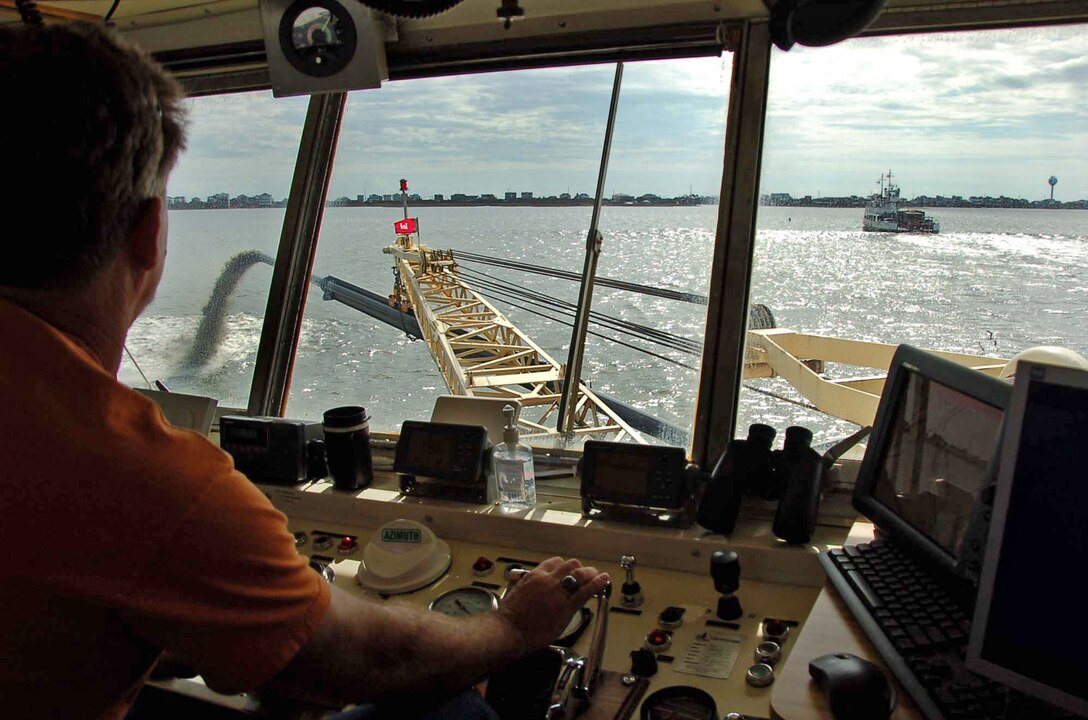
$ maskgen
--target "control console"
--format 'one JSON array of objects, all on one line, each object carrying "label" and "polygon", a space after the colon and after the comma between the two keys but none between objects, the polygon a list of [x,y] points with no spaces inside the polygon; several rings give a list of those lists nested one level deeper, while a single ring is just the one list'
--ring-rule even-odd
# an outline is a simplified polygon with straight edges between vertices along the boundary
[{"label": "control console", "polygon": [[[596,623],[592,616],[598,603],[590,602],[571,622],[558,644],[571,648],[565,655],[529,661],[552,672],[590,657],[593,640],[587,628],[598,628],[602,635],[600,666],[641,698],[630,709],[635,712],[638,704],[702,693],[716,702],[719,718],[734,712],[753,717],[768,717],[774,665],[786,657],[820,589],[742,579],[735,552],[709,553],[702,574],[638,564],[638,581],[634,580],[635,556],[619,554],[612,557],[579,556],[583,562],[610,573],[617,591],[607,609],[607,623]],[[393,597],[454,616],[490,611],[500,599],[511,577],[545,559],[549,554],[436,536],[423,524],[397,520],[388,527],[362,527],[293,517],[289,523],[301,551],[338,586],[381,602]],[[411,540],[418,529],[422,546],[430,543],[431,555],[420,555],[419,566],[428,580],[449,555],[448,567],[428,585],[382,592],[366,562],[394,528],[396,540]],[[719,612],[725,604],[727,619]],[[656,691],[675,688],[662,695]]]}]

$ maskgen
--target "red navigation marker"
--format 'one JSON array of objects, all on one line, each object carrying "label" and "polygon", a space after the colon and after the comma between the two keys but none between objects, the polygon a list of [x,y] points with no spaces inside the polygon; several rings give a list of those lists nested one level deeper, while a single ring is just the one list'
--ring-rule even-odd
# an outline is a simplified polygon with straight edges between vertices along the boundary
[{"label": "red navigation marker", "polygon": [[394,223],[395,232],[398,234],[409,234],[417,232],[417,220],[414,218],[405,218]]}]

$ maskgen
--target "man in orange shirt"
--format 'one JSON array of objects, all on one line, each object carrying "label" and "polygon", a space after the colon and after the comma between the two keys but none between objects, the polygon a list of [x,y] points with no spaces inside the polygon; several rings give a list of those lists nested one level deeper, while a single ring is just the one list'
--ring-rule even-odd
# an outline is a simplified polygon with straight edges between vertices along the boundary
[{"label": "man in orange shirt", "polygon": [[[325,583],[296,552],[283,515],[233,467],[230,457],[202,437],[167,425],[155,404],[115,381],[128,328],[151,300],[163,271],[167,243],[166,180],[185,141],[181,90],[157,65],[104,27],[82,25],[0,27],[0,95],[8,105],[0,117],[0,214],[7,253],[0,269],[0,432],[3,452],[0,540],[10,557],[0,568],[0,698],[5,717],[123,717],[163,651],[196,669],[212,688],[234,693],[270,684],[283,691],[337,704],[466,688],[500,667],[555,640],[574,611],[606,585],[608,577],[574,560],[548,559],[517,583],[496,613],[461,619],[358,599]],[[563,590],[559,581],[569,574],[580,582],[575,592]],[[462,704],[475,717],[490,716],[484,705]]]}]

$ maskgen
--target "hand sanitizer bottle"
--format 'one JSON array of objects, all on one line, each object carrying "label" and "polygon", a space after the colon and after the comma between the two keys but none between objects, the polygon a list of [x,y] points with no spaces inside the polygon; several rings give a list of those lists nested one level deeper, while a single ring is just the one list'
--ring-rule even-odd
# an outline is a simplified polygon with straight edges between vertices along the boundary
[{"label": "hand sanitizer bottle", "polygon": [[503,411],[506,417],[506,423],[503,434],[503,443],[499,444],[492,454],[500,505],[503,512],[513,512],[532,509],[536,502],[535,477],[532,452],[528,446],[519,443],[519,433],[514,419],[515,409],[508,404]]}]

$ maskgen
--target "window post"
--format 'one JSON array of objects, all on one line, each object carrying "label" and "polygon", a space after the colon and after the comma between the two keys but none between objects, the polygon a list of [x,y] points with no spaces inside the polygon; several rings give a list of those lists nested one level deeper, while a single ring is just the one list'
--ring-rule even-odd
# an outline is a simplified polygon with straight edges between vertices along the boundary
[{"label": "window post", "polygon": [[285,409],[317,244],[346,96],[342,93],[312,94],[301,139],[274,269],[256,362],[248,409],[250,415],[281,415]]},{"label": "window post", "polygon": [[724,162],[710,284],[707,321],[695,418],[692,452],[693,460],[706,469],[716,460],[734,434],[743,368],[759,188],[761,155],[767,97],[771,44],[767,22],[750,20],[725,28],[725,44],[735,50],[725,138]]}]

